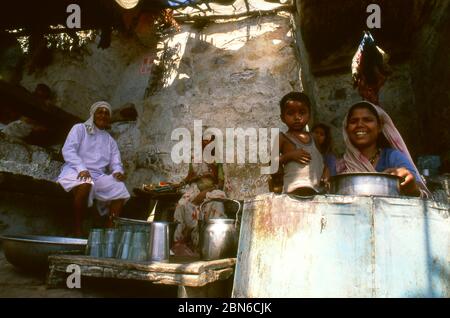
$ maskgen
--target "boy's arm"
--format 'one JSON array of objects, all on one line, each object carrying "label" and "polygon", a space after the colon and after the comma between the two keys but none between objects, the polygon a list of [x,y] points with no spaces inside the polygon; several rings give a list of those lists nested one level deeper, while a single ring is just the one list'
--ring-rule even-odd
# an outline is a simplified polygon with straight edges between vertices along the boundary
[{"label": "boy's arm", "polygon": [[311,154],[303,149],[296,149],[287,152],[284,154],[280,156],[280,164],[283,165],[290,161],[296,161],[300,163],[301,164],[308,165],[311,160]]},{"label": "boy's arm", "polygon": [[287,142],[291,144],[292,144],[292,142],[288,140],[281,134],[280,135],[280,153],[281,153],[279,161],[281,165],[283,165],[290,161],[296,161],[300,163],[306,165],[310,163],[311,157],[310,153],[301,148],[302,149],[285,150],[285,146]]},{"label": "boy's arm", "polygon": [[285,151],[284,147],[286,142],[283,134],[282,132],[279,136],[279,143],[280,155],[279,160],[280,166],[281,166],[288,162],[292,160],[290,156],[290,152],[285,153]]}]

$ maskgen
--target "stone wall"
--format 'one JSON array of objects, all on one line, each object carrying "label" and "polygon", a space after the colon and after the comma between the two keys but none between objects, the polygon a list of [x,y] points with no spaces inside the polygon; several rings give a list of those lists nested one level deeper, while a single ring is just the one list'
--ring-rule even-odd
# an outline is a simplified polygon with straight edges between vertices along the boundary
[{"label": "stone wall", "polygon": [[[287,92],[300,89],[301,84],[298,78],[299,68],[295,55],[290,27],[290,15],[283,13],[276,15],[219,23],[211,23],[200,31],[189,25],[182,25],[181,31],[159,43],[160,48],[165,46],[164,65],[165,72],[155,89],[154,80],[157,75],[153,65],[153,72],[141,72],[145,58],[154,59],[161,66],[161,51],[156,55],[154,50],[144,46],[137,41],[114,34],[111,47],[105,50],[97,49],[92,42],[82,56],[57,55],[54,63],[42,72],[31,75],[25,74],[22,84],[30,90],[38,83],[44,82],[56,92],[56,104],[74,114],[86,118],[90,104],[100,99],[109,100],[115,109],[128,102],[134,103],[138,112],[138,120],[134,122],[121,122],[113,124],[111,133],[118,141],[125,167],[128,174],[127,185],[129,190],[146,182],[165,180],[179,181],[187,172],[187,164],[176,165],[171,161],[170,152],[176,141],[171,141],[172,130],[182,126],[193,132],[194,120],[202,120],[204,126],[220,128],[224,133],[227,127],[236,128],[283,127],[279,114],[278,100]],[[249,165],[225,164],[227,179],[227,189],[230,196],[241,199],[247,198],[267,191],[267,177],[260,174],[259,166],[255,164]]]},{"label": "stone wall", "polygon": [[[202,120],[204,126],[220,128],[224,133],[226,127],[281,127],[278,102],[282,95],[299,87],[298,78],[298,67],[291,44],[292,39],[289,27],[289,17],[281,16],[273,16],[260,19],[250,19],[234,23],[213,24],[200,32],[196,32],[188,27],[184,28],[170,44],[173,47],[179,47],[180,66],[172,83],[147,100],[140,120],[152,127],[143,131],[143,143],[157,146],[161,152],[166,153],[160,157],[166,166],[171,166],[168,170],[173,176],[181,178],[186,172],[186,166],[171,165],[168,154],[174,142],[170,141],[170,132],[176,127],[185,127],[192,131],[194,120]],[[260,176],[258,167],[249,165],[240,167],[233,164],[226,164],[225,168],[229,183],[231,196],[240,198],[253,196],[257,192],[266,191],[265,178]]]},{"label": "stone wall", "polygon": [[448,160],[450,160],[450,131],[449,127],[450,117],[450,46],[448,40],[450,37],[450,1],[436,1],[431,20],[422,29],[418,36],[416,48],[412,60],[412,80],[416,102],[416,112],[420,119],[420,125],[418,131],[418,136],[421,142],[420,152],[424,154],[446,155]]},{"label": "stone wall", "polygon": [[[362,99],[352,85],[350,67],[347,73],[316,77],[314,82],[313,93],[315,102],[314,115],[315,122],[325,123],[331,127],[334,147],[336,152],[342,154],[345,149],[342,137],[342,123],[346,113],[351,105],[356,102]],[[388,113],[394,121],[398,129],[402,135],[412,154],[416,153],[419,143],[416,137],[417,131],[418,117],[415,111],[415,105],[414,94],[411,83],[410,66],[409,62],[398,65],[393,65],[393,72],[380,93],[380,104]]]},{"label": "stone wall", "polygon": [[12,140],[0,135],[0,171],[10,172],[18,174],[28,175],[38,179],[55,180],[63,164],[63,162],[56,160],[53,152],[40,147],[26,144],[16,140]]},{"label": "stone wall", "polygon": [[10,192],[0,191],[0,235],[13,234],[46,235],[67,236],[72,226],[73,214],[70,205],[67,205],[67,200],[63,200],[56,198],[34,195]]},{"label": "stone wall", "polygon": [[[202,120],[203,125],[224,130],[229,127],[278,127],[285,128],[280,119],[278,101],[286,93],[293,90],[306,90],[313,102],[313,122],[323,122],[331,126],[337,152],[342,153],[341,123],[345,113],[351,103],[360,99],[351,85],[350,65],[345,73],[314,76],[310,70],[310,58],[304,46],[300,32],[291,30],[291,16],[285,12],[274,15],[208,24],[200,30],[184,23],[179,32],[160,41],[158,49],[135,38],[129,38],[113,33],[111,48],[104,50],[96,48],[96,41],[90,43],[82,55],[56,55],[54,62],[50,67],[34,75],[24,74],[22,84],[32,91],[37,83],[47,83],[55,92],[57,106],[86,119],[90,104],[101,99],[109,100],[115,110],[126,103],[134,103],[139,116],[136,122],[120,122],[113,124],[111,133],[118,141],[128,178],[127,185],[130,191],[143,183],[164,180],[178,181],[187,173],[187,164],[173,164],[170,153],[175,142],[170,139],[174,128],[184,127],[192,132],[194,120]],[[444,17],[435,13],[435,21],[424,30],[417,48],[417,58],[392,65],[394,71],[381,92],[380,102],[391,116],[402,134],[413,155],[422,152],[424,143],[429,148],[445,146],[449,139],[437,139],[442,131],[430,119],[440,112],[445,116],[448,95],[444,89],[448,72],[440,70],[440,65],[448,65],[444,41],[447,30]],[[267,177],[260,174],[258,164],[225,164],[228,194],[232,197],[244,199],[267,191]],[[440,141],[426,144],[418,131],[423,124],[423,118],[429,118],[425,122],[432,137]],[[417,111],[419,105],[436,105],[425,111]],[[44,178],[53,177],[60,171],[56,168]],[[427,47],[426,38],[431,34],[431,42]],[[300,25],[297,16],[293,25]],[[444,12],[449,7],[440,5]],[[433,89],[434,95],[428,94],[429,89]],[[432,73],[442,74],[431,78]],[[18,171],[29,171],[18,167]],[[448,128],[443,135],[448,136]],[[156,72],[163,69],[163,74]]]},{"label": "stone wall", "polygon": [[[436,124],[437,121],[448,122],[450,97],[448,90],[450,79],[450,47],[447,41],[450,35],[450,1],[402,1],[375,1],[382,6],[382,28],[371,31],[377,41],[392,57],[393,74],[388,79],[380,94],[380,104],[390,115],[404,139],[413,157],[425,154],[442,154],[446,151],[450,161],[450,131],[447,126]],[[361,99],[351,86],[351,57],[355,52],[359,43],[361,31],[365,28],[365,9],[371,1],[366,1],[356,4],[348,2],[343,7],[339,4],[329,5],[325,2],[297,0],[296,27],[296,42],[300,52],[301,72],[304,88],[314,102],[315,113],[314,120],[331,125],[337,153],[341,153],[344,149],[341,136],[342,120],[349,105]],[[306,52],[307,43],[315,50]],[[318,16],[321,11],[323,16]]]},{"label": "stone wall", "polygon": [[143,99],[148,78],[147,74],[141,74],[141,68],[145,58],[149,56],[154,56],[155,48],[145,46],[135,37],[130,38],[114,32],[112,37],[111,46],[107,49],[97,48],[98,37],[82,49],[75,52],[54,52],[52,64],[44,69],[31,74],[24,72],[21,84],[29,90],[33,91],[37,83],[47,84],[52,90],[55,96],[54,104],[81,118],[87,118],[90,105],[99,100],[107,100],[116,108],[128,102],[135,103]]}]

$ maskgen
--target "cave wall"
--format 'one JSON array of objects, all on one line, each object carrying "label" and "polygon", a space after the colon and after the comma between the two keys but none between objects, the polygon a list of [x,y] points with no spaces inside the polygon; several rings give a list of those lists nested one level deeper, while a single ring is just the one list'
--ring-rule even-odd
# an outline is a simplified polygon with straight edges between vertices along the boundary
[{"label": "cave wall", "polygon": [[[424,154],[429,154],[440,155],[450,161],[450,89],[450,46],[449,42],[450,36],[450,1],[436,1],[434,10],[431,19],[422,29],[417,38],[417,45],[412,60],[412,82],[416,105],[415,109],[420,119],[420,126],[418,130],[418,136],[420,139],[420,152]],[[450,172],[449,166],[446,172]]]},{"label": "cave wall", "polygon": [[[313,93],[315,102],[315,121],[324,123],[330,126],[333,137],[334,150],[339,154],[343,154],[345,148],[342,137],[342,124],[346,113],[352,104],[362,99],[352,85],[350,70],[346,73],[340,73],[314,77]],[[413,88],[411,84],[410,63],[403,63],[398,65],[392,65],[393,72],[380,93],[380,104],[388,113],[394,121],[399,131],[402,135],[412,154],[416,153],[419,145],[416,126],[418,122],[418,116],[415,110],[415,102]]]},{"label": "cave wall", "polygon": [[[280,13],[267,16],[210,24],[199,30],[190,25],[182,25],[181,31],[160,41],[158,48],[165,47],[164,51],[148,47],[137,41],[114,33],[111,47],[105,50],[96,48],[98,39],[89,44],[86,51],[80,55],[56,55],[53,63],[43,71],[31,75],[24,73],[22,83],[28,90],[33,90],[37,83],[45,83],[55,91],[57,105],[82,118],[87,118],[89,106],[97,100],[107,99],[115,109],[126,103],[134,103],[139,116],[136,122],[119,122],[112,125],[111,134],[117,139],[128,178],[126,184],[130,191],[144,183],[166,180],[179,181],[187,172],[188,164],[174,164],[169,156],[175,141],[170,140],[173,129],[183,127],[193,132],[194,120],[202,120],[204,126],[220,128],[224,133],[227,127],[255,128],[278,127],[285,129],[280,119],[278,102],[285,93],[302,88],[299,78],[299,66],[295,55],[289,13]],[[261,174],[258,164],[225,164],[227,192],[231,197],[243,199],[268,191],[267,176]],[[164,76],[160,79],[155,65],[164,65]],[[160,62],[165,51],[164,64]]]},{"label": "cave wall", "polygon": [[[310,61],[314,58],[306,48],[301,29],[301,16],[297,14],[293,21],[295,32],[291,30],[292,17],[287,12],[262,17],[209,24],[200,29],[184,24],[178,33],[168,37],[158,44],[162,51],[135,38],[126,37],[114,33],[111,46],[108,50],[97,49],[98,39],[89,44],[82,54],[56,55],[53,64],[44,70],[33,74],[23,73],[22,85],[31,90],[39,83],[45,83],[54,90],[57,105],[83,118],[87,118],[89,106],[97,100],[106,99],[116,109],[127,103],[133,103],[139,113],[136,122],[120,122],[113,124],[111,133],[118,141],[128,178],[126,183],[130,191],[143,183],[164,180],[178,181],[187,173],[187,164],[176,165],[171,161],[170,153],[175,142],[170,139],[174,128],[184,127],[193,132],[193,120],[203,120],[203,125],[223,129],[230,127],[280,127],[286,129],[280,120],[278,101],[284,94],[292,90],[306,90],[313,102],[313,122],[322,122],[331,125],[337,153],[342,153],[341,123],[344,115],[351,103],[360,99],[351,86],[350,68],[325,74],[315,74]],[[448,118],[448,47],[445,41],[448,36],[448,3],[442,2],[432,13],[432,18],[420,33],[411,58],[393,61],[393,74],[381,91],[380,100],[397,125],[413,155],[428,152],[442,151],[448,144],[449,130],[434,124],[433,118]],[[242,199],[267,191],[267,176],[261,175],[258,165],[225,164],[227,179],[227,190],[230,196]],[[27,167],[11,167],[12,160],[2,158],[4,170],[15,169],[31,175],[52,180],[59,171],[58,163],[42,159],[49,167],[46,175],[36,173],[31,159],[25,159]],[[165,70],[161,79],[155,69],[158,60]],[[165,62],[161,64],[161,52],[165,52]],[[9,150],[8,157],[14,157],[14,150]],[[430,137],[437,142],[428,142]],[[2,147],[13,147],[6,143]],[[354,43],[354,51],[359,43]]]},{"label": "cave wall", "polygon": [[[448,125],[435,125],[439,117],[443,123],[449,121],[449,96],[448,92],[450,68],[450,49],[448,42],[450,27],[450,1],[406,1],[402,0],[390,1],[363,1],[356,4],[351,1],[345,1],[328,5],[325,1],[297,0],[296,27],[296,39],[298,49],[306,51],[307,62],[303,61],[302,68],[306,92],[310,94],[315,103],[315,120],[331,126],[336,151],[341,154],[344,150],[342,138],[342,121],[347,110],[351,104],[361,99],[352,87],[351,78],[351,59],[359,44],[368,14],[365,9],[369,3],[378,3],[381,8],[381,29],[371,31],[380,47],[392,57],[390,62],[393,72],[380,92],[380,104],[390,115],[407,144],[413,158],[426,154],[436,154],[441,155],[450,149]],[[322,19],[313,19],[319,15]]]}]

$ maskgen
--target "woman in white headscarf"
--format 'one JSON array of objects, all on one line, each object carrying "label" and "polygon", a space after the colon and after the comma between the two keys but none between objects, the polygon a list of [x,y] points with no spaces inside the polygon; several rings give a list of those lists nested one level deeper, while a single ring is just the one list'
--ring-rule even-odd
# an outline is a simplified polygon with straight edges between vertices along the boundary
[{"label": "woman in white headscarf", "polygon": [[75,228],[75,235],[80,237],[83,216],[88,207],[92,205],[95,198],[100,215],[110,214],[106,226],[112,226],[112,218],[120,214],[125,203],[129,199],[130,195],[123,182],[125,178],[119,150],[116,142],[106,130],[110,126],[111,107],[106,101],[100,101],[93,104],[90,109],[90,117],[86,122],[74,125],[69,133],[62,150],[65,162],[57,181],[67,192],[72,191],[74,196]]}]

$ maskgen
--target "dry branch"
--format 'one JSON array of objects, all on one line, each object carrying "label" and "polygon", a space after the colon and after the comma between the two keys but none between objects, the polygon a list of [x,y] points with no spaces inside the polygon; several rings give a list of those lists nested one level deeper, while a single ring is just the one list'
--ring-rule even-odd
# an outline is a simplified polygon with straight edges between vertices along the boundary
[{"label": "dry branch", "polygon": [[202,21],[206,22],[218,20],[234,19],[246,17],[255,17],[259,16],[276,14],[276,13],[284,11],[292,12],[295,6],[291,5],[285,5],[269,10],[262,10],[246,12],[241,13],[237,14],[221,15],[211,15],[207,16],[193,15],[180,15],[174,16],[175,20],[179,23],[189,23]]}]

